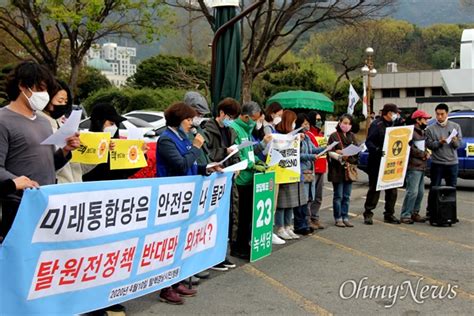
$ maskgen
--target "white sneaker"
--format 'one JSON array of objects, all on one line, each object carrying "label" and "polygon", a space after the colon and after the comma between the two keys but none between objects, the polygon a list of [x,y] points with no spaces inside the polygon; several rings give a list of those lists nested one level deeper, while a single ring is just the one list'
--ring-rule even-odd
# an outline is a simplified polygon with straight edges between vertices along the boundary
[{"label": "white sneaker", "polygon": [[286,233],[293,239],[299,239],[300,237],[300,236],[294,233],[291,227],[287,227],[286,229]]},{"label": "white sneaker", "polygon": [[280,238],[274,233],[272,235],[272,244],[277,245],[281,245],[286,243],[285,240],[284,240]]},{"label": "white sneaker", "polygon": [[283,227],[282,227],[277,230],[277,236],[285,240],[289,240],[292,239],[292,238]]}]

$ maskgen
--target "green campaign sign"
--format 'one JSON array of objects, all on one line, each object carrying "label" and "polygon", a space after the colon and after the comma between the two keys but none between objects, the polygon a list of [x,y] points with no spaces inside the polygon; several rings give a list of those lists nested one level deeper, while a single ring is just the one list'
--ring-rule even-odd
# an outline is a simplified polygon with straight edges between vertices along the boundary
[{"label": "green campaign sign", "polygon": [[273,218],[275,187],[275,172],[271,172],[267,173],[254,174],[253,214],[251,246],[251,252],[250,261],[253,262],[263,258],[271,254],[272,248],[272,238]]}]

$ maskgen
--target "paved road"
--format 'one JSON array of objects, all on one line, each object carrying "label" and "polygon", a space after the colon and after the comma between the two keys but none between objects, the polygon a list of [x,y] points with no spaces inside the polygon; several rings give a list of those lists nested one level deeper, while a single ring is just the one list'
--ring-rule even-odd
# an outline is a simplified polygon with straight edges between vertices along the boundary
[{"label": "paved road", "polygon": [[[363,225],[362,215],[365,198],[367,179],[363,175],[360,182],[354,184],[351,202],[351,214],[355,228],[338,228],[333,226],[331,202],[332,194],[330,182],[325,184],[323,204],[321,215],[328,227],[311,236],[276,247],[272,255],[254,264],[249,264],[235,259],[239,266],[229,272],[212,272],[211,278],[198,286],[198,296],[186,299],[186,303],[180,307],[158,302],[158,294],[151,294],[125,304],[129,315],[194,315],[198,314],[209,315],[249,314],[270,315],[344,314],[359,315],[474,315],[474,271],[473,267],[474,239],[474,181],[461,180],[457,195],[459,223],[451,227],[433,227],[426,224],[404,225],[391,225],[382,222],[383,203],[379,203],[375,213],[375,222],[373,226]],[[399,213],[405,192],[400,189],[396,208]],[[435,298],[422,299],[432,294]],[[426,192],[423,208],[426,202]]]}]

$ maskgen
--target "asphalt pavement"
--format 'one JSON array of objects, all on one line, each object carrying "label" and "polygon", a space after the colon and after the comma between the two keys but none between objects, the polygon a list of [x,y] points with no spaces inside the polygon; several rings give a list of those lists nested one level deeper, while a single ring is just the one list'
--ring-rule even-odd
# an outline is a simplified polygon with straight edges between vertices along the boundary
[{"label": "asphalt pavement", "polygon": [[[255,263],[249,263],[233,258],[238,267],[227,272],[211,271],[211,278],[200,283],[197,297],[185,298],[185,305],[175,306],[159,302],[158,293],[153,293],[126,303],[127,315],[231,315],[238,314],[261,315],[381,315],[474,315],[474,271],[473,264],[474,242],[474,180],[458,180],[457,209],[460,222],[450,227],[435,227],[422,223],[394,225],[383,222],[383,194],[375,212],[373,227],[364,225],[362,215],[367,189],[367,177],[361,172],[360,180],[353,185],[350,213],[354,228],[339,228],[334,226],[332,215],[332,185],[325,182],[321,219],[327,225],[325,229],[296,241],[290,241],[281,246],[274,246],[272,255]],[[405,192],[400,188],[395,211],[398,218]],[[426,187],[422,208],[425,209],[428,191]]]}]

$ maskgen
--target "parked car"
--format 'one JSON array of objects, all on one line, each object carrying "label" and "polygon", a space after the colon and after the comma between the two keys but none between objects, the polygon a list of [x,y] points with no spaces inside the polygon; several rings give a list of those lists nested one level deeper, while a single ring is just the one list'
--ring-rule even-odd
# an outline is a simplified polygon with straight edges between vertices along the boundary
[{"label": "parked car", "polygon": [[[449,113],[448,119],[459,124],[461,128],[463,138],[461,146],[458,148],[459,170],[458,177],[465,179],[474,179],[474,157],[467,156],[466,148],[468,143],[470,144],[474,144],[474,110],[456,110]],[[367,173],[368,153],[367,151],[360,154],[358,168]],[[428,124],[430,125],[435,123],[435,119],[431,119]],[[429,176],[429,169],[427,167],[426,176]],[[428,165],[431,165],[431,160],[428,160]]]},{"label": "parked car", "polygon": [[[151,124],[141,119],[132,117],[126,117],[127,119],[119,124],[119,134],[120,138],[126,139],[128,134],[128,129],[132,127],[136,127],[142,130],[144,139],[146,143],[152,142],[156,142],[159,136],[158,130],[154,128]],[[90,124],[90,119],[88,118],[81,121],[79,125],[79,130],[85,131],[89,130]]]},{"label": "parked car", "polygon": [[135,110],[137,111],[132,111],[125,114],[123,115],[126,117],[132,117],[140,119],[149,123],[150,124],[156,129],[163,127],[167,124],[166,123],[164,116],[164,112],[158,111],[149,111]]}]

